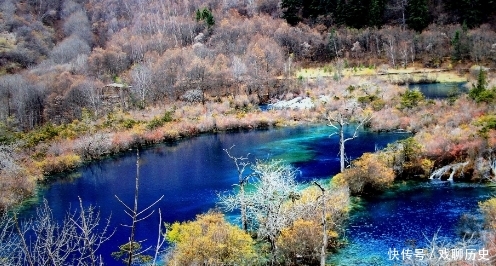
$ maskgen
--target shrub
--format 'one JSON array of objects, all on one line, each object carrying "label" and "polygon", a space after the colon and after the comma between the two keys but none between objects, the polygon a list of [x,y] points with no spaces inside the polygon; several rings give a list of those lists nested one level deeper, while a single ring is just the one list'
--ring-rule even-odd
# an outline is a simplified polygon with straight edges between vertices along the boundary
[{"label": "shrub", "polygon": [[476,120],[474,124],[481,127],[479,131],[480,134],[485,137],[488,137],[488,133],[492,130],[495,130],[496,128],[496,115],[485,115],[487,116],[483,116]]},{"label": "shrub", "polygon": [[408,90],[403,94],[401,96],[401,100],[400,105],[401,103],[401,108],[412,108],[418,106],[419,103],[424,100],[424,96],[420,90],[416,89],[412,90]]},{"label": "shrub", "polygon": [[496,230],[496,198],[492,198],[490,199],[479,203],[479,208],[483,214],[484,215],[485,227],[488,229],[492,230]]},{"label": "shrub", "polygon": [[384,100],[380,99],[376,99],[371,102],[372,109],[375,111],[379,111],[383,109],[385,107],[386,103]]},{"label": "shrub", "polygon": [[194,90],[189,90],[184,93],[180,98],[181,100],[192,103],[195,102],[202,102],[203,100],[203,91],[199,89],[192,89]]},{"label": "shrub", "polygon": [[78,166],[81,162],[81,157],[75,154],[72,153],[58,156],[48,156],[43,160],[34,164],[46,175],[67,170],[73,169]]},{"label": "shrub", "polygon": [[194,265],[198,264],[207,265],[253,265],[256,258],[254,247],[254,242],[249,235],[237,227],[229,224],[224,219],[223,214],[217,213],[208,213],[203,215],[198,215],[195,221],[180,223],[177,222],[168,226],[166,237],[168,241],[175,245],[168,265]]},{"label": "shrub", "polygon": [[147,129],[152,130],[162,126],[166,123],[169,122],[171,122],[173,119],[172,114],[173,116],[173,111],[166,111],[163,116],[154,118],[150,121],[149,121],[147,125],[146,124]]},{"label": "shrub", "polygon": [[[293,226],[283,229],[277,240],[278,252],[278,257],[287,265],[296,265],[300,264],[309,265],[316,265],[319,263],[320,249],[322,245],[322,232],[321,225],[315,221],[303,220],[300,219],[294,222]],[[333,232],[329,235],[332,237],[337,237],[337,233]]]},{"label": "shrub", "polygon": [[54,138],[59,135],[59,134],[63,129],[64,128],[60,126],[56,126],[52,124],[47,124],[35,130],[29,132],[24,135],[23,135],[22,139],[25,141],[24,146],[27,147],[33,147],[40,143],[41,142],[50,140]]},{"label": "shrub", "polygon": [[333,183],[339,185],[348,184],[351,193],[356,194],[360,194],[368,187],[377,190],[381,190],[389,186],[395,180],[395,173],[386,163],[385,161],[376,154],[369,153],[365,153],[358,159],[353,162],[351,168],[347,169],[342,173],[337,175],[333,178]]}]

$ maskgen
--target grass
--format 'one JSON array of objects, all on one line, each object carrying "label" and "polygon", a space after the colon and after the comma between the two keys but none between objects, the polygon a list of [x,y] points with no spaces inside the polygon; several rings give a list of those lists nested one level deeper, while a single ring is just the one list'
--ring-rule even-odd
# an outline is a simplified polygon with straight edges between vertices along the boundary
[{"label": "grass", "polygon": [[[446,82],[467,82],[467,76],[461,76],[454,71],[447,71],[438,69],[418,68],[410,67],[405,69],[403,68],[393,69],[395,68],[389,68],[386,73],[380,75],[382,79],[387,81],[404,79],[406,75],[415,82],[425,78],[426,77],[430,80],[441,83]],[[314,79],[318,77],[332,77],[335,71],[329,71],[329,67],[313,67],[311,68],[303,68],[296,72],[294,76],[309,79]],[[356,68],[347,68],[343,70],[343,74],[345,77],[358,76],[371,76],[380,74],[374,69],[364,67]]]}]

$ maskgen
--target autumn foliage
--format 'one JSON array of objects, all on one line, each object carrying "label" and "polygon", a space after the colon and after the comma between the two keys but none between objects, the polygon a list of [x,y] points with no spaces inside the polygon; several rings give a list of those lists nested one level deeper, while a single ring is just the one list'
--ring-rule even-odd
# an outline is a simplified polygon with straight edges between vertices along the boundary
[{"label": "autumn foliage", "polygon": [[255,265],[256,254],[251,236],[246,233],[237,227],[226,222],[223,215],[219,213],[206,213],[208,214],[199,215],[195,221],[179,223],[175,223],[168,226],[167,239],[173,246],[173,252],[168,265],[193,265],[197,264],[216,265]]},{"label": "autumn foliage", "polygon": [[395,178],[395,174],[393,170],[378,154],[366,153],[353,162],[351,167],[343,172],[333,177],[333,182],[337,184],[345,184],[349,186],[351,192],[355,194],[359,194],[364,192],[368,189],[382,190],[392,184]]}]

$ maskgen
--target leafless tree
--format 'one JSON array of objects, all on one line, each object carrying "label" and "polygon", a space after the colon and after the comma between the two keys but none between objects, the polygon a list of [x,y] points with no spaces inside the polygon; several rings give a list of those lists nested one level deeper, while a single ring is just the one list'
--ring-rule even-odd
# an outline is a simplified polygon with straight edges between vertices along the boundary
[{"label": "leafless tree", "polygon": [[282,229],[290,225],[292,220],[289,216],[284,215],[283,204],[296,195],[298,195],[297,184],[295,180],[296,172],[291,166],[283,164],[282,162],[273,160],[268,162],[258,161],[252,166],[253,174],[253,185],[254,189],[243,194],[243,199],[239,199],[242,195],[238,193],[220,197],[220,202],[224,207],[228,211],[240,208],[240,202],[246,203],[246,216],[252,227],[256,232],[258,238],[269,241],[271,246],[272,260],[274,260],[277,249],[276,240]]},{"label": "leafless tree", "polygon": [[22,223],[14,216],[14,226],[17,234],[16,239],[19,245],[16,265],[64,265],[68,264],[77,265],[102,265],[103,259],[98,255],[98,251],[102,244],[107,241],[113,235],[114,231],[109,231],[109,219],[102,224],[99,212],[93,207],[84,208],[80,199],[79,212],[68,212],[60,225],[54,217],[51,209],[46,200],[43,203],[37,210],[37,214],[35,218]]},{"label": "leafless tree", "polygon": [[0,263],[3,265],[16,265],[17,257],[21,250],[19,239],[16,234],[15,229],[15,222],[13,217],[6,212],[2,212],[0,215]]},{"label": "leafless tree", "polygon": [[143,64],[140,64],[134,68],[132,72],[133,84],[132,90],[136,96],[138,96],[139,101],[138,106],[142,108],[146,107],[146,101],[148,96],[150,92],[151,78],[151,71],[149,67]]},{"label": "leafless tree", "polygon": [[231,70],[234,77],[237,81],[241,81],[244,74],[245,75],[247,71],[247,69],[246,65],[240,58],[236,56],[234,56],[232,62]]},{"label": "leafless tree", "polygon": [[371,119],[371,116],[363,114],[357,120],[355,125],[353,125],[354,129],[353,134],[347,138],[345,135],[345,128],[351,124],[356,111],[359,111],[357,106],[353,104],[347,104],[343,110],[338,110],[332,113],[328,114],[327,119],[329,123],[328,125],[336,130],[336,132],[332,133],[331,136],[335,135],[339,135],[339,139],[340,171],[343,172],[345,168],[345,162],[346,158],[345,151],[345,143],[358,137],[358,131],[360,127],[361,127]]},{"label": "leafless tree", "polygon": [[50,57],[55,63],[68,63],[74,59],[75,59],[81,54],[89,54],[91,51],[91,49],[87,42],[76,35],[71,35],[55,46],[51,52]]},{"label": "leafless tree", "polygon": [[396,41],[394,36],[393,35],[389,35],[385,38],[387,38],[386,42],[384,44],[384,49],[388,57],[390,58],[392,66],[395,67],[396,51]]},{"label": "leafless tree", "polygon": [[152,260],[151,256],[145,255],[143,254],[152,247],[142,249],[140,242],[135,239],[136,229],[138,223],[150,217],[154,212],[154,210],[147,214],[145,213],[148,211],[162,199],[163,195],[157,200],[153,203],[149,205],[145,208],[141,210],[138,209],[139,189],[139,179],[140,177],[139,172],[140,160],[139,153],[139,149],[137,151],[136,174],[135,183],[134,202],[133,206],[130,206],[125,203],[116,195],[117,200],[125,207],[124,211],[131,219],[131,224],[127,225],[124,224],[122,225],[131,229],[129,241],[119,247],[120,250],[112,253],[112,256],[116,258],[124,257],[124,262],[129,266],[137,262],[143,262],[147,261]]},{"label": "leafless tree", "polygon": [[406,9],[408,4],[408,0],[392,0],[394,1],[389,1],[388,7],[386,8],[396,14],[393,15],[398,15],[399,12],[400,19],[396,19],[400,24],[403,31],[406,27]]},{"label": "leafless tree", "polygon": [[65,21],[63,27],[64,32],[66,36],[71,36],[73,35],[78,36],[89,44],[92,45],[92,37],[91,26],[87,16],[84,11],[79,11],[70,15]]},{"label": "leafless tree", "polygon": [[224,149],[229,158],[234,162],[238,175],[238,181],[239,193],[238,191],[239,206],[241,213],[241,218],[242,228],[244,231],[248,231],[248,224],[246,211],[245,194],[245,187],[249,181],[249,178],[253,175],[249,174],[245,174],[245,170],[251,165],[248,161],[248,157],[244,157],[242,156],[238,157],[232,156],[229,151],[235,146],[228,149]]},{"label": "leafless tree", "polygon": [[322,231],[323,235],[321,251],[320,258],[320,266],[325,266],[326,258],[326,254],[328,241],[327,216],[326,209],[327,211],[326,204],[326,189],[323,188],[319,183],[315,182],[314,183],[321,191],[321,195],[319,198],[321,201],[323,206],[322,207],[322,218],[321,216],[322,224]]}]

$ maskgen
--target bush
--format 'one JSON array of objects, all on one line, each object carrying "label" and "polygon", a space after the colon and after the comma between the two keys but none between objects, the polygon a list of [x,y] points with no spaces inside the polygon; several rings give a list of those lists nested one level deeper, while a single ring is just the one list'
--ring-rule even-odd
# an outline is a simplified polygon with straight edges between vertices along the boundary
[{"label": "bush", "polygon": [[496,230],[496,198],[492,198],[490,199],[479,203],[479,208],[483,214],[486,228],[492,230]]},{"label": "bush", "polygon": [[479,131],[480,134],[485,137],[488,137],[488,134],[490,130],[495,130],[496,128],[496,115],[487,115],[479,118],[474,124],[481,127]]},{"label": "bush", "polygon": [[333,179],[333,183],[340,185],[347,184],[352,194],[362,194],[367,187],[375,190],[381,190],[389,186],[395,180],[395,174],[394,172],[378,154],[366,153],[352,163],[352,167],[337,175]]},{"label": "bush", "polygon": [[39,162],[36,162],[36,166],[46,175],[53,173],[69,170],[74,168],[80,165],[81,161],[81,157],[75,154],[71,153],[72,154],[68,154],[54,157],[50,156]]},{"label": "bush", "polygon": [[403,94],[401,96],[401,100],[400,105],[401,103],[401,108],[412,108],[418,106],[419,103],[424,100],[424,96],[420,90],[416,89],[412,90],[408,90]]},{"label": "bush", "polygon": [[47,124],[35,130],[29,132],[24,135],[23,138],[25,142],[24,145],[26,147],[33,147],[40,143],[41,142],[50,140],[54,138],[59,135],[59,134],[63,129],[62,127],[53,125],[54,124]]},{"label": "bush", "polygon": [[174,111],[166,111],[163,116],[159,117],[156,117],[149,121],[147,125],[146,124],[147,129],[152,130],[159,127],[163,126],[165,123],[173,121],[173,116],[172,118],[173,112]]},{"label": "bush", "polygon": [[254,249],[254,242],[249,235],[237,227],[229,224],[224,219],[223,214],[217,213],[209,213],[202,215],[198,215],[195,221],[180,223],[177,222],[168,226],[166,237],[169,242],[175,245],[168,265],[253,265],[257,255]]},{"label": "bush", "polygon": [[[278,252],[278,257],[287,265],[297,265],[301,264],[306,265],[316,265],[319,263],[320,255],[320,249],[322,245],[322,238],[323,236],[321,226],[320,224],[314,221],[304,220],[296,220],[291,228],[286,228],[282,230],[280,235],[277,240]],[[331,237],[336,237],[338,233],[332,232]]]}]

